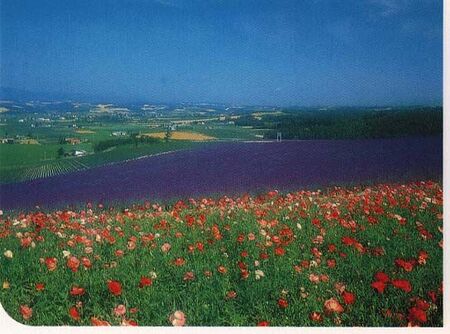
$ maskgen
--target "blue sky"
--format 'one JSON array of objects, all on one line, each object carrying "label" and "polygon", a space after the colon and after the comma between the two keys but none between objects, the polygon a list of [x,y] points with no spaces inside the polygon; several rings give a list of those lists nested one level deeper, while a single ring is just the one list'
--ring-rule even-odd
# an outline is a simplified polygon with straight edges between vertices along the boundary
[{"label": "blue sky", "polygon": [[0,0],[1,22],[1,86],[35,92],[62,93],[68,96],[92,96],[104,100],[171,102],[221,102],[237,104],[299,105],[377,105],[400,104],[442,104],[442,0],[299,0],[295,1],[175,0],[53,0]]}]

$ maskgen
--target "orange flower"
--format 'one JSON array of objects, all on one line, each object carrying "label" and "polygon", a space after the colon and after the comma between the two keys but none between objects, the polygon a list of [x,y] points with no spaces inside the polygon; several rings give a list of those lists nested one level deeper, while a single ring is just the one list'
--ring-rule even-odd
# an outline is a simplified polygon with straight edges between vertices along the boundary
[{"label": "orange flower", "polygon": [[82,265],[86,268],[90,268],[92,265],[92,264],[89,258],[85,257],[82,257],[81,260]]},{"label": "orange flower", "polygon": [[92,326],[111,326],[109,322],[99,319],[95,317],[91,317],[91,322]]},{"label": "orange flower", "polygon": [[313,283],[316,284],[320,282],[320,276],[313,273],[312,272],[309,276],[309,280]]},{"label": "orange flower", "polygon": [[324,309],[326,314],[338,313],[338,314],[343,312],[344,310],[341,304],[334,298],[329,298],[331,299],[326,300],[324,304]]},{"label": "orange flower", "polygon": [[45,284],[43,283],[36,283],[35,286],[36,291],[43,291],[45,288]]},{"label": "orange flower", "polygon": [[309,316],[310,320],[311,320],[315,322],[321,322],[323,319],[322,314],[318,312],[312,312]]},{"label": "orange flower", "polygon": [[425,265],[428,258],[428,253],[425,251],[421,250],[418,255],[418,263],[421,265]]},{"label": "orange flower", "polygon": [[48,270],[50,271],[54,271],[57,267],[57,259],[53,257],[49,258],[46,258],[45,261],[45,265],[46,265]]},{"label": "orange flower", "polygon": [[217,270],[219,273],[223,274],[227,273],[227,271],[226,267],[222,266],[219,266]]},{"label": "orange flower", "polygon": [[121,326],[138,326],[137,322],[133,320],[131,320],[123,319],[121,323]]},{"label": "orange flower", "polygon": [[73,272],[77,272],[78,270],[79,264],[80,266],[80,261],[74,256],[70,256],[67,261],[67,267]]},{"label": "orange flower", "polygon": [[20,305],[20,307],[19,309],[22,316],[24,320],[28,320],[32,317],[33,313],[32,307],[31,309],[28,305]]}]

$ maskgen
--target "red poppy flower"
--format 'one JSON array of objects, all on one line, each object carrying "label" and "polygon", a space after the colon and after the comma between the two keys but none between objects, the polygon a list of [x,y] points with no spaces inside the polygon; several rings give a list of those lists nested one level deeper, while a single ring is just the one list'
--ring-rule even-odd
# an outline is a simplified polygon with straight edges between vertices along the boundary
[{"label": "red poppy flower", "polygon": [[407,280],[400,279],[398,280],[392,280],[392,284],[393,286],[402,290],[408,293],[411,292],[412,288],[410,282]]},{"label": "red poppy flower", "polygon": [[396,259],[395,262],[396,266],[403,268],[405,271],[410,272],[413,270],[414,266],[414,261],[406,261],[402,259]]},{"label": "red poppy flower", "polygon": [[383,272],[377,272],[374,276],[375,280],[385,283],[388,283],[390,279],[389,280],[389,276]]},{"label": "red poppy flower", "polygon": [[353,293],[346,291],[345,290],[342,294],[342,295],[344,302],[346,305],[350,305],[354,303],[356,298],[355,299],[355,295]]},{"label": "red poppy flower", "polygon": [[70,295],[75,296],[79,296],[84,294],[85,293],[85,289],[77,286],[73,286],[70,291]]},{"label": "red poppy flower", "polygon": [[86,268],[90,268],[92,265],[92,264],[89,258],[85,257],[82,257],[81,260],[82,265]]},{"label": "red poppy flower", "polygon": [[333,252],[335,252],[337,248],[336,247],[334,244],[330,244],[329,246],[328,244],[328,251],[332,253]]},{"label": "red poppy flower", "polygon": [[107,285],[110,292],[112,294],[115,296],[117,296],[121,295],[122,291],[122,288],[121,283],[115,280],[111,280],[107,282]]},{"label": "red poppy flower", "polygon": [[334,259],[328,259],[327,262],[327,266],[330,268],[335,268],[336,264],[336,260]]},{"label": "red poppy flower", "polygon": [[183,266],[185,264],[185,260],[182,258],[176,258],[173,262],[175,266]]},{"label": "red poppy flower", "polygon": [[285,253],[285,252],[284,248],[280,247],[276,247],[275,250],[275,255],[279,256],[283,256]]},{"label": "red poppy flower", "polygon": [[74,306],[69,309],[69,315],[72,319],[77,321],[81,319],[80,315],[77,308]]},{"label": "red poppy flower", "polygon": [[43,291],[45,288],[45,284],[43,283],[36,283],[35,286],[36,291]]},{"label": "red poppy flower", "polygon": [[352,245],[357,242],[355,239],[347,236],[345,236],[341,238],[342,243],[348,246]]},{"label": "red poppy flower", "polygon": [[197,251],[198,249],[201,253],[204,249],[204,247],[203,243],[199,242],[197,242],[196,245]]},{"label": "red poppy flower", "polygon": [[372,283],[371,286],[373,288],[379,293],[383,293],[386,287],[386,283],[382,281],[376,281]]},{"label": "red poppy flower", "polygon": [[226,295],[227,299],[232,299],[236,298],[237,295],[236,291],[232,290],[230,291],[228,291]]},{"label": "red poppy flower", "polygon": [[434,291],[429,291],[427,294],[429,298],[430,298],[433,303],[436,303],[437,299],[437,293]]},{"label": "red poppy flower", "polygon": [[416,307],[417,307],[422,310],[425,311],[426,311],[430,308],[430,304],[424,300],[422,299],[418,299],[416,302]]},{"label": "red poppy flower", "polygon": [[115,255],[118,257],[120,257],[124,255],[124,251],[120,249],[119,249],[115,251]]},{"label": "red poppy flower", "polygon": [[250,274],[248,270],[241,270],[241,277],[242,279],[246,279],[248,278]]},{"label": "red poppy flower", "polygon": [[32,242],[32,238],[31,237],[27,237],[25,238],[21,238],[20,241],[21,243],[21,247],[26,248],[30,246]]},{"label": "red poppy flower", "polygon": [[425,311],[417,307],[413,307],[409,309],[408,320],[414,323],[425,323],[427,320],[427,315]]},{"label": "red poppy flower", "polygon": [[283,309],[287,308],[289,304],[288,305],[288,301],[286,299],[280,298],[278,301],[278,306]]},{"label": "red poppy flower", "polygon": [[265,327],[270,326],[270,323],[267,321],[261,321],[257,323],[257,326],[260,327]]},{"label": "red poppy flower", "polygon": [[238,262],[237,264],[240,269],[243,270],[247,269],[247,265],[243,262],[242,261],[238,261]]},{"label": "red poppy flower", "polygon": [[142,276],[140,280],[139,287],[142,288],[147,286],[151,286],[153,282],[149,277],[143,276]]}]

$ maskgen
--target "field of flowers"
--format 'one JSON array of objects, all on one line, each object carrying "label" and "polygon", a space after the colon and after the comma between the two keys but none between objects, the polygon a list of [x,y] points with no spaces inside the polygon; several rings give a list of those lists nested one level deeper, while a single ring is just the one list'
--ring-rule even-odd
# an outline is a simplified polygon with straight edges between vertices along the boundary
[{"label": "field of flowers", "polygon": [[0,216],[1,269],[0,274],[0,301],[7,312],[16,320],[31,325],[70,325],[225,326],[442,326],[443,262],[442,188],[440,184],[433,182],[418,182],[404,185],[384,184],[368,187],[334,188],[322,191],[301,191],[282,194],[274,191],[253,197],[191,199],[164,206],[154,203],[142,203],[126,208],[115,208],[89,204],[83,209],[50,212],[4,213]]}]

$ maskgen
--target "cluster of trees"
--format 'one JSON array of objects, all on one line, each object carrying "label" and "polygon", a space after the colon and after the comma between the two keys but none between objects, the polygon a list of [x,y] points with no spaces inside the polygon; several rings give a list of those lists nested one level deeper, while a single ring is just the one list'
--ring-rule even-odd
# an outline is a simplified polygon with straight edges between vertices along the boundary
[{"label": "cluster of trees", "polygon": [[300,111],[286,110],[283,115],[272,116],[268,115],[259,120],[251,116],[242,117],[236,121],[236,125],[245,125],[268,130],[264,136],[268,139],[276,139],[277,132],[281,132],[284,139],[346,139],[369,138],[385,138],[407,136],[418,136],[442,134],[443,128],[443,117],[442,108],[433,108],[407,108],[387,110],[367,110],[341,109],[321,111],[316,110]]},{"label": "cluster of trees", "polygon": [[136,148],[139,144],[147,144],[160,142],[160,139],[144,136],[140,136],[137,134],[133,134],[129,137],[125,138],[118,138],[103,140],[98,142],[93,145],[94,152],[100,152],[112,147],[123,145],[135,144]]}]

